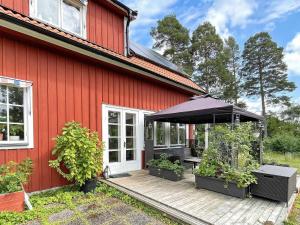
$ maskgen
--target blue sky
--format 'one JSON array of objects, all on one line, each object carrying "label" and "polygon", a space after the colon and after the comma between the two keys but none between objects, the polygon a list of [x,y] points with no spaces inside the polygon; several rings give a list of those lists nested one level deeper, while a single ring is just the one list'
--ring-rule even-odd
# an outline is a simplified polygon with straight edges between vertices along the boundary
[{"label": "blue sky", "polygon": [[[244,43],[249,37],[257,32],[264,31],[268,31],[276,42],[280,46],[285,48],[285,60],[289,68],[288,72],[290,80],[295,82],[298,87],[291,95],[296,103],[300,103],[300,0],[120,0],[134,10],[138,10],[139,14],[138,18],[131,25],[131,39],[150,48],[152,47],[153,41],[149,33],[152,27],[156,25],[156,21],[169,14],[175,14],[182,24],[188,28],[191,32],[200,24],[204,21],[210,21],[216,28],[218,33],[224,38],[233,35],[239,43],[242,49]],[[257,100],[249,101],[249,106],[253,111],[257,111]]]}]

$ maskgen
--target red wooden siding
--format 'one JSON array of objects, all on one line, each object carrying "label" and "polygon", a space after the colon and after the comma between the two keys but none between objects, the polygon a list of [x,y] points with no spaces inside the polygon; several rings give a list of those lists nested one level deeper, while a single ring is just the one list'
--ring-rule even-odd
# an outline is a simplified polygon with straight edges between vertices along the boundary
[{"label": "red wooden siding", "polygon": [[[121,15],[113,11],[106,6],[101,4],[101,1],[91,0],[88,1],[87,18],[87,40],[95,43],[103,47],[118,53],[120,54],[124,54],[124,17]],[[29,0],[0,0],[0,4],[26,15],[29,15]]]},{"label": "red wooden siding", "polygon": [[99,132],[100,138],[102,134],[102,119],[101,104],[104,103],[121,106],[156,111],[184,101],[189,97],[187,94],[169,86],[164,86],[154,81],[139,78],[133,75],[121,73],[111,69],[105,68],[98,64],[89,63],[88,60],[79,59],[74,59],[69,55],[60,54],[49,49],[21,41],[16,40],[0,32],[0,75],[18,78],[33,81],[34,144],[34,149],[26,150],[0,150],[0,164],[12,160],[19,161],[27,157],[32,158],[35,163],[35,167],[31,182],[28,186],[29,191],[45,189],[60,185],[66,183],[57,173],[48,166],[48,162],[51,157],[51,150],[54,145],[53,138],[59,133],[65,122],[72,120],[76,120],[88,127]]},{"label": "red wooden siding", "polygon": [[29,1],[31,0],[0,0],[0,4],[4,5],[5,6],[21,13],[27,15],[29,15]]},{"label": "red wooden siding", "polygon": [[118,53],[124,54],[124,17],[118,14],[107,8],[107,6],[101,5],[101,3],[94,1],[89,1],[88,5],[87,28],[87,34],[88,40]]}]

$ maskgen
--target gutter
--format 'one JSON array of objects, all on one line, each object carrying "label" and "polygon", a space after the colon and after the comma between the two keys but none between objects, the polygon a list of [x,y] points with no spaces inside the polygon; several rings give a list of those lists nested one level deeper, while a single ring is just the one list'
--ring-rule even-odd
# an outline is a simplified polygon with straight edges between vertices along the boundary
[{"label": "gutter", "polygon": [[115,56],[78,42],[69,38],[65,37],[53,32],[29,23],[6,14],[0,11],[0,26],[1,26],[14,31],[37,39],[66,49],[88,57],[93,58],[108,64],[114,65],[120,68],[136,73],[141,74],[147,77],[178,87],[187,91],[195,94],[199,94],[204,93],[200,90],[198,90],[168,78],[162,76],[125,60],[123,60]]}]

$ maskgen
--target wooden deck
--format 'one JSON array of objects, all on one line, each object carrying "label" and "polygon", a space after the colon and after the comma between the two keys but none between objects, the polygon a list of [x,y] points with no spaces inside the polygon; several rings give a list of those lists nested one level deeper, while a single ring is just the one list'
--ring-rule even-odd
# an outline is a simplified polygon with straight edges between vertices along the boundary
[{"label": "wooden deck", "polygon": [[[194,176],[189,172],[185,174],[185,179],[178,182],[174,182],[148,175],[148,170],[134,171],[129,177],[117,178],[110,178],[107,183],[146,203],[163,211],[172,216],[190,224],[205,224],[228,225],[232,224],[237,225],[256,225],[263,224],[267,221],[271,221],[275,224],[282,224],[286,218],[289,210],[285,203],[280,203],[258,198],[250,198],[242,200],[237,198],[232,197],[202,189],[196,189],[194,185]],[[288,205],[291,206],[296,196],[295,194]]]}]

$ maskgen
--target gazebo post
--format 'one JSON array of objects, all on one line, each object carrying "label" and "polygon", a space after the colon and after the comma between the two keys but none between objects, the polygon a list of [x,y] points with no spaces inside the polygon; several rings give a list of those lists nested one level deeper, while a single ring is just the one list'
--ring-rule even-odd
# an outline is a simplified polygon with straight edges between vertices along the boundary
[{"label": "gazebo post", "polygon": [[260,132],[259,139],[259,161],[262,166],[263,160],[263,142],[264,128],[263,124],[260,120],[259,122],[259,134]]}]

